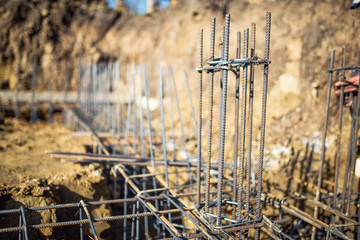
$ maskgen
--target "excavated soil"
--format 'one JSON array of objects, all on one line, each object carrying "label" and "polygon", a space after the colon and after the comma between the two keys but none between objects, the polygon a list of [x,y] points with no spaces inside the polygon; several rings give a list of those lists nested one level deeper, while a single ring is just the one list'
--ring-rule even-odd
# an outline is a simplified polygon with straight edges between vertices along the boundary
[{"label": "excavated soil", "polygon": [[[51,159],[44,150],[56,150],[63,151],[84,152],[85,148],[70,138],[72,130],[58,123],[51,124],[41,123],[32,125],[22,120],[18,121],[7,117],[4,124],[0,126],[0,154],[1,158],[0,167],[0,209],[13,209],[21,206],[30,207],[79,202],[80,200],[91,201],[106,199],[110,198],[102,167],[95,165],[82,165]],[[77,210],[49,210],[28,214],[28,224],[63,221],[74,219]],[[32,237],[38,239],[57,239],[64,238],[69,239],[74,232],[66,228],[60,229],[43,229],[39,231],[29,231]],[[1,216],[0,225],[3,227],[18,226],[18,215],[14,214],[14,218]],[[101,205],[91,210],[92,217],[98,217],[111,214],[111,210]],[[105,223],[96,224],[97,233],[104,235],[111,225]],[[3,235],[4,239],[13,239],[16,235]]]}]

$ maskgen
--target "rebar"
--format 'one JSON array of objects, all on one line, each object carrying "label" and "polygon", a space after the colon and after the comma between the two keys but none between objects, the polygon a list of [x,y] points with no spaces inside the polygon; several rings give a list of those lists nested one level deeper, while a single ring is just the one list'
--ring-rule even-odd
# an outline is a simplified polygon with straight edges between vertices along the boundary
[{"label": "rebar", "polygon": [[16,113],[16,118],[18,121],[20,114],[20,107],[18,97],[18,89],[20,81],[20,65],[21,64],[17,63],[16,68],[16,79],[17,79],[15,87],[15,97],[16,111],[15,109]]},{"label": "rebar", "polygon": [[[261,202],[262,184],[263,166],[264,150],[265,142],[266,120],[267,99],[268,83],[268,78],[269,64],[265,64],[264,67],[263,85],[262,106],[261,126],[260,141],[259,159],[258,180],[257,194],[256,209],[256,217],[259,218],[261,217]],[[267,11],[266,16],[266,24],[265,55],[265,59],[269,61],[270,40],[271,18],[271,13]],[[256,228],[255,233],[255,239],[260,239],[260,230]],[[255,43],[254,46],[255,49]]]},{"label": "rebar", "polygon": [[[247,183],[246,188],[246,212],[249,212],[250,208],[250,187],[251,183],[252,155],[252,142],[253,120],[253,114],[254,92],[254,65],[250,63],[250,72],[249,93],[249,113],[248,120],[249,124],[248,149],[246,179]],[[250,56],[254,58],[255,52],[255,35],[256,27],[255,23],[251,23],[251,32],[250,37],[251,35],[250,48]]]},{"label": "rebar", "polygon": [[[222,70],[223,82],[222,84],[223,88],[221,97],[222,101],[221,115],[220,126],[220,133],[219,140],[220,138],[219,151],[219,166],[218,170],[219,180],[218,186],[217,205],[217,226],[221,226],[221,203],[223,187],[223,181],[224,161],[225,139],[226,117],[227,92],[228,70]],[[227,61],[229,57],[229,42],[230,20],[230,14],[227,14],[225,18],[225,31],[224,48],[224,52],[223,57],[224,61]]]},{"label": "rebar", "polygon": [[[340,101],[340,107],[339,121],[338,132],[337,147],[337,151],[335,171],[335,182],[334,189],[333,204],[333,208],[337,208],[337,197],[338,199],[337,193],[338,189],[339,173],[341,154],[341,140],[342,136],[343,116],[343,108],[345,100],[344,89],[343,85],[341,88]],[[342,51],[341,63],[342,67],[345,67],[345,46],[343,46]],[[347,78],[345,76],[345,72],[342,72],[341,75],[342,77],[341,81],[343,81]],[[335,223],[335,218],[333,220]]]},{"label": "rebar", "polygon": [[[238,201],[239,203],[238,208],[238,220],[241,219],[242,198],[243,186],[243,176],[245,157],[245,152],[246,130],[246,114],[247,92],[247,81],[248,77],[247,76],[248,68],[246,64],[243,68],[242,88],[241,99],[241,121],[240,119],[241,124],[240,131],[240,147],[239,160],[240,164],[239,171],[239,178]],[[247,58],[248,54],[248,41],[249,33],[248,28],[245,28],[244,33],[244,47],[243,54],[244,58]]]},{"label": "rebar", "polygon": [[[198,90],[199,88],[198,97],[198,116],[197,147],[197,180],[196,178],[197,183],[197,187],[196,192],[197,190],[196,203],[196,208],[200,209],[200,203],[201,201],[200,197],[201,187],[200,180],[201,182],[201,176],[202,148],[202,97],[202,80],[203,76],[202,71],[199,71],[199,83]],[[199,66],[201,69],[203,62],[203,30],[201,27],[199,35]]]},{"label": "rebar", "polygon": [[32,123],[36,123],[37,117],[37,110],[35,102],[35,98],[36,90],[35,91],[36,85],[36,76],[37,62],[33,63],[32,74],[31,89],[32,93],[31,104],[30,121]]},{"label": "rebar", "polygon": [[[236,70],[236,74],[235,95],[235,120],[234,125],[235,123],[234,145],[234,149],[233,180],[233,201],[237,201],[238,185],[238,154],[239,126],[239,101],[240,95],[239,97],[240,91],[239,93],[240,77],[240,68],[239,66]],[[239,31],[237,34],[237,46],[236,57],[240,59],[241,49],[241,34]],[[232,218],[235,219],[236,217],[236,207],[234,204],[232,211]]]},{"label": "rebar", "polygon": [[[211,160],[212,142],[212,133],[213,111],[213,94],[214,76],[214,72],[211,72],[210,76],[209,85],[209,93],[208,114],[208,129],[207,150],[207,162],[206,173],[205,202],[205,211],[209,213],[209,205],[210,179]],[[210,48],[210,60],[214,60],[215,48],[215,35],[216,19],[212,17],[211,26]]]},{"label": "rebar", "polygon": [[[323,133],[322,140],[322,144],[321,159],[319,173],[318,177],[316,193],[315,197],[315,201],[319,201],[320,199],[320,190],[322,185],[323,175],[323,167],[325,162],[326,154],[326,142],[327,132],[329,121],[330,106],[331,94],[333,72],[329,72],[328,83],[327,93],[326,108],[326,114]],[[331,54],[330,63],[330,69],[334,68],[335,50],[333,50]],[[313,227],[312,232],[312,240],[316,240],[316,229],[317,228]],[[318,208],[319,207],[315,206],[314,213],[314,218],[318,218]]]}]

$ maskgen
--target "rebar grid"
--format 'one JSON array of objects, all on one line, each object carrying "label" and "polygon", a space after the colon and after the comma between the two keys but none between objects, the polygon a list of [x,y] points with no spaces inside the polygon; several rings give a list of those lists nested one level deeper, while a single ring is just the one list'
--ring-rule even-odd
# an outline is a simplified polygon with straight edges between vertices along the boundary
[{"label": "rebar grid", "polygon": [[[219,132],[219,158],[217,194],[216,202],[210,202],[210,198],[206,197],[205,202],[205,208],[201,207],[199,211],[210,224],[212,228],[226,228],[228,225],[252,223],[257,221],[261,221],[260,209],[262,186],[262,162],[264,149],[267,89],[269,58],[270,36],[270,12],[267,15],[265,58],[260,60],[255,53],[255,23],[251,24],[251,34],[250,57],[248,59],[248,29],[245,29],[243,54],[244,58],[240,58],[241,54],[241,41],[239,32],[237,39],[236,59],[229,59],[230,14],[226,15],[225,20],[225,25],[223,32],[223,37],[222,58],[214,58],[213,42],[215,29],[215,19],[212,20],[210,48],[210,60],[206,62],[208,66],[201,67],[197,68],[200,75],[202,72],[211,73],[210,80],[209,109],[208,124],[209,122],[208,143],[208,171],[212,164],[210,155],[211,151],[212,121],[212,107],[213,77],[214,73],[221,71],[220,125]],[[258,185],[258,191],[253,195],[257,198],[256,212],[253,212],[253,208],[250,204],[251,187],[252,157],[251,149],[252,141],[252,122],[254,94],[254,70],[256,65],[264,65],[264,74],[263,99],[260,150]],[[234,151],[232,183],[232,199],[222,194],[226,187],[223,186],[225,157],[224,156],[226,124],[227,106],[228,71],[234,72],[236,78],[235,95],[235,129],[234,143],[235,145]],[[245,118],[247,97],[249,97],[249,116],[248,114],[249,129],[247,132],[249,136],[248,141],[247,167],[246,174],[246,204],[242,206],[242,191],[244,158],[245,142]],[[232,218],[225,216],[225,209],[229,203],[232,207]],[[247,95],[248,67],[250,68],[250,90],[249,95]],[[242,91],[240,97],[240,70],[242,66],[243,72]],[[241,124],[240,137],[238,127],[240,101],[241,103]],[[240,161],[238,161],[238,151],[239,137],[240,139]],[[216,206],[216,216],[209,211]],[[211,224],[213,218],[216,218],[216,227]],[[209,181],[210,172],[207,172],[206,181]],[[207,186],[205,196],[210,188]],[[255,219],[251,219],[250,215],[255,216]],[[200,55],[202,55],[202,46],[200,49]],[[242,213],[244,209],[246,213]],[[222,224],[226,222],[230,224]],[[258,234],[254,237],[258,238]]]},{"label": "rebar grid", "polygon": [[[230,15],[226,15],[223,36],[222,56],[215,59],[215,17],[211,22],[210,47],[210,58],[204,63],[203,47],[204,41],[202,28],[199,35],[198,97],[198,119],[196,123],[186,71],[185,76],[192,113],[195,131],[192,137],[185,134],[175,77],[172,69],[168,67],[167,76],[159,66],[159,93],[157,98],[151,92],[147,68],[143,65],[121,66],[117,63],[86,64],[79,58],[78,105],[65,105],[67,119],[72,121],[74,128],[79,133],[86,131],[88,145],[93,145],[93,153],[75,153],[48,151],[51,157],[73,162],[110,164],[114,190],[114,200],[86,202],[49,206],[0,210],[0,216],[19,214],[19,227],[0,228],[0,234],[19,231],[19,237],[28,239],[34,229],[63,227],[79,225],[80,240],[84,238],[84,224],[90,225],[91,238],[98,239],[95,225],[99,222],[122,221],[122,226],[114,224],[115,238],[130,239],[186,239],[195,238],[218,239],[231,238],[240,239],[249,238],[260,239],[260,230],[275,239],[294,239],[294,231],[302,224],[312,229],[312,240],[331,236],[343,239],[360,238],[360,215],[357,215],[359,198],[354,188],[356,153],[360,108],[360,89],[350,96],[353,102],[350,139],[342,189],[339,185],[341,166],[342,131],[345,91],[341,88],[337,150],[334,183],[330,184],[334,192],[322,188],[324,173],[323,166],[326,160],[326,137],[328,131],[333,75],[340,72],[341,81],[346,81],[346,71],[360,71],[360,63],[356,66],[345,67],[345,47],[342,52],[342,63],[340,68],[334,68],[335,50],[331,56],[329,74],[325,122],[322,143],[322,154],[316,191],[309,197],[296,192],[282,199],[263,191],[263,162],[265,145],[267,100],[270,48],[271,13],[266,13],[265,56],[260,59],[256,53],[256,25],[252,22],[250,34],[246,27],[241,41],[241,32],[237,33],[236,59],[229,59]],[[258,65],[263,65],[262,100],[257,182],[251,182],[255,172],[252,146],[253,142],[254,86],[257,82],[254,73]],[[214,79],[217,73],[221,74],[219,156],[218,162],[211,159],[214,98]],[[48,223],[34,224],[26,213],[48,210],[73,209],[79,209],[78,219]],[[206,163],[202,162],[203,157],[202,132],[204,73],[210,73],[207,130]],[[226,131],[234,127],[234,159],[225,159]],[[112,205],[112,215],[98,218],[91,217],[91,206]],[[226,126],[228,104],[231,100],[235,102],[235,126]],[[228,100],[229,70],[235,74],[235,86],[233,99]],[[263,203],[279,212],[279,218],[274,219],[261,213]],[[195,134],[197,139],[197,157],[186,145]],[[36,110],[35,101],[36,67],[34,63],[33,80],[32,112]],[[314,213],[297,208],[299,201],[314,206]],[[180,134],[175,134],[175,117],[176,112],[180,126]],[[284,215],[299,220],[297,224],[289,223],[290,219],[283,219]],[[307,185],[311,183],[300,180],[300,184]],[[49,98],[49,113],[53,103]],[[228,174],[228,169],[232,169],[232,174]],[[327,204],[328,199],[332,199],[331,204]],[[48,90],[52,91],[51,81]],[[161,128],[155,125],[159,121]],[[160,121],[155,117],[160,115]]]}]

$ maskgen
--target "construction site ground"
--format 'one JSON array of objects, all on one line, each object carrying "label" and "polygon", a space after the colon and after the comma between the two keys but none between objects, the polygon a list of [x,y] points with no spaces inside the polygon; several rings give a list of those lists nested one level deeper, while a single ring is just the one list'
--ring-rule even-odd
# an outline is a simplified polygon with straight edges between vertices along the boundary
[{"label": "construction site ground", "polygon": [[[71,129],[61,124],[61,115],[56,118],[54,124],[48,124],[44,121],[37,124],[31,124],[27,121],[23,120],[17,120],[13,118],[5,118],[4,124],[0,126],[0,153],[1,157],[0,166],[0,209],[7,209],[17,208],[22,205],[29,206],[43,206],[64,203],[69,203],[78,202],[82,200],[86,201],[110,199],[108,188],[103,172],[103,167],[99,165],[93,164],[82,166],[79,164],[64,162],[51,158],[45,154],[45,150],[55,150],[79,152],[85,152],[84,146],[71,139]],[[42,216],[29,220],[34,223],[47,222],[52,222],[62,218],[57,213],[49,211],[44,211]],[[110,210],[102,206],[92,211],[93,216],[102,216],[110,214]],[[41,230],[42,237],[51,237],[56,238],[56,230],[49,229]],[[96,227],[100,233],[109,228],[109,225],[100,223]],[[0,219],[0,225],[4,226],[10,226],[15,224],[1,219]]]}]

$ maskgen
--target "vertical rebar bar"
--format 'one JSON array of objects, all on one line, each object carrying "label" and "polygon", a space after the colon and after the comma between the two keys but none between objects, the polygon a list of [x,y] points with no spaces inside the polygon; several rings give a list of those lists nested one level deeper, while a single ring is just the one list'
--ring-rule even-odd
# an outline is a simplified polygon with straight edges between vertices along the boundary
[{"label": "vertical rebar bar", "polygon": [[21,206],[20,209],[22,219],[23,227],[24,236],[25,240],[28,240],[28,231],[26,219],[25,210],[23,206]]},{"label": "vertical rebar bar", "polygon": [[120,100],[121,92],[121,81],[119,71],[119,62],[116,62],[115,69],[115,76],[117,88],[116,92],[117,98],[117,127],[118,139],[119,151],[121,150],[120,147],[121,132],[121,128],[122,124],[121,119],[122,114],[121,113],[121,98]]},{"label": "vertical rebar bar", "polygon": [[144,119],[142,101],[143,91],[143,87],[142,83],[143,79],[144,75],[143,77],[141,66],[139,66],[139,70],[138,68],[140,80],[139,83],[140,106],[139,110],[140,118],[140,131],[141,149],[141,156],[144,157],[145,157],[145,150],[144,133]]},{"label": "vertical rebar bar", "polygon": [[[221,209],[223,188],[223,184],[224,158],[225,141],[226,119],[226,114],[227,94],[227,90],[228,70],[224,68],[221,72],[223,77],[223,88],[221,97],[222,101],[222,104],[220,120],[220,134],[219,138],[220,142],[219,147],[219,160],[218,173],[219,177],[217,194],[217,226],[221,226]],[[230,20],[230,14],[227,14],[225,18],[225,31],[224,46],[224,50],[223,61],[227,63],[229,56],[229,42]]]},{"label": "vertical rebar bar", "polygon": [[[131,119],[132,103],[132,90],[130,89],[129,90],[128,107],[126,123],[125,128],[125,140],[124,149],[124,153],[126,156],[128,149],[128,138],[130,129]],[[131,84],[131,88],[135,88],[135,76],[136,72],[135,67],[136,69],[135,63],[133,66],[132,79]],[[130,86],[128,87],[130,88]]]},{"label": "vertical rebar bar", "polygon": [[[238,165],[238,154],[239,126],[239,99],[240,71],[240,67],[236,67],[236,74],[235,95],[235,119],[234,126],[235,130],[234,139],[234,155],[233,176],[233,194],[232,198],[235,202],[237,198],[238,184],[238,177],[237,173]],[[237,34],[237,41],[236,58],[240,58],[241,50],[241,34],[239,31]],[[236,205],[234,205],[232,209],[232,218],[235,219],[236,217]]]},{"label": "vertical rebar bar", "polygon": [[[353,171],[352,166],[357,163],[352,160],[357,159],[352,157],[354,145],[357,141],[357,134],[354,133],[357,131],[356,126],[356,122],[358,119],[358,117],[355,117],[356,111],[358,107],[357,102],[358,102],[359,94],[358,94],[352,99],[353,103],[353,109],[355,109],[355,111],[352,111],[352,115],[351,132],[350,139],[349,150],[345,174],[344,179],[342,198],[343,206],[342,210],[345,214],[348,204],[346,204],[346,195],[348,195],[350,191],[351,192],[350,188],[352,188],[348,182],[352,181],[351,174],[353,174]],[[357,70],[359,78],[359,83],[360,81],[360,73],[358,68]],[[358,239],[360,239],[360,228],[358,231]],[[360,66],[360,55],[359,57],[358,66]],[[349,186],[348,192],[346,192],[346,190]],[[359,220],[360,222],[360,217]]]},{"label": "vertical rebar bar", "polygon": [[[144,121],[143,110],[142,101],[140,101],[140,127],[141,147],[141,156],[144,157],[145,157],[145,150],[144,131]],[[139,74],[140,78],[139,87],[140,95],[140,99],[142,99],[143,93],[143,82],[145,77],[144,68],[143,70],[141,66],[139,66]],[[144,221],[145,233],[145,237],[148,238],[149,236],[148,218],[149,217],[145,216]],[[146,179],[144,176],[143,181],[143,190],[146,190],[147,188]],[[146,169],[144,166],[142,169],[142,174],[144,174],[146,173]],[[144,211],[146,211],[146,208],[144,208]]]},{"label": "vertical rebar bar", "polygon": [[[241,122],[240,131],[240,147],[239,160],[240,164],[239,169],[239,179],[238,200],[238,221],[241,217],[242,202],[243,182],[243,176],[245,156],[245,152],[246,130],[246,115],[247,93],[247,78],[248,66],[247,64],[243,66],[242,88],[241,93],[241,115],[240,124]],[[244,43],[243,52],[243,57],[246,58],[248,57],[249,29],[245,27],[244,32],[244,40],[243,45]]]},{"label": "vertical rebar bar", "polygon": [[111,100],[112,108],[112,146],[112,154],[115,154],[116,152],[115,148],[116,146],[115,142],[116,126],[116,98],[117,92],[115,86],[116,77],[115,74],[115,66],[114,68],[115,62],[114,64],[113,62],[111,71],[112,75],[112,102]]},{"label": "vertical rebar bar", "polygon": [[37,111],[35,103],[35,97],[36,79],[36,74],[37,62],[33,63],[32,75],[31,88],[32,94],[31,111],[30,119],[31,123],[35,123],[36,121],[37,115]]},{"label": "vertical rebar bar", "polygon": [[95,228],[93,224],[93,221],[91,217],[90,213],[87,208],[85,202],[82,200],[80,200],[80,203],[82,207],[83,208],[88,220],[89,220],[89,223],[93,233],[94,237],[95,240],[98,240],[98,238]]},{"label": "vertical rebar bar", "polygon": [[82,76],[81,63],[81,56],[79,56],[78,63],[78,74],[77,89],[77,103],[80,103],[80,96],[81,80]]},{"label": "vertical rebar bar", "polygon": [[[124,219],[123,222],[123,239],[127,239],[127,219]],[[126,179],[124,185],[124,199],[127,199],[128,197],[128,191],[129,193],[128,186],[128,182],[126,180],[128,179]],[[127,215],[128,210],[128,206],[127,202],[124,202],[123,213],[125,215]]]},{"label": "vertical rebar bar", "polygon": [[170,105],[170,116],[172,136],[173,152],[173,159],[175,162],[176,158],[176,153],[175,136],[174,118],[173,107],[173,100],[172,93],[171,82],[171,78],[170,67],[168,70],[168,79],[167,77],[168,82],[167,86],[170,102],[169,107]]},{"label": "vertical rebar bar", "polygon": [[197,126],[195,114],[193,105],[193,101],[192,100],[190,88],[188,78],[186,71],[185,69],[184,71],[184,75],[187,88],[188,95],[189,97],[190,105],[192,113],[193,121],[194,125],[195,133],[197,132]]},{"label": "vertical rebar bar", "polygon": [[[333,198],[333,208],[336,209],[337,207],[337,200],[338,198],[337,193],[338,189],[339,173],[340,164],[341,156],[341,141],[342,135],[343,115],[343,110],[345,99],[344,88],[342,85],[341,89],[340,100],[340,104],[339,125],[338,129],[337,150],[336,160],[335,177],[334,193]],[[342,68],[345,67],[345,46],[343,46],[342,49],[342,53],[341,62]],[[342,81],[345,81],[345,72],[344,70],[341,74],[342,78]],[[333,219],[335,222],[335,215]]]},{"label": "vertical rebar bar", "polygon": [[63,95],[64,93],[63,97],[63,101],[65,105],[66,104],[67,98],[68,83],[67,74],[67,66],[65,63],[64,68],[64,72],[63,87],[63,92],[64,90]]},{"label": "vertical rebar bar", "polygon": [[[265,142],[266,118],[267,99],[268,83],[268,77],[269,65],[267,62],[264,66],[263,86],[262,107],[260,138],[260,144],[259,155],[258,182],[256,200],[256,217],[259,218],[261,217],[261,204],[262,182],[263,168],[264,146]],[[265,60],[269,60],[270,42],[271,18],[271,13],[267,11],[266,16],[266,23],[265,56]],[[255,231],[255,239],[260,239],[260,230],[258,227]]]},{"label": "vertical rebar bar", "polygon": [[[351,202],[351,197],[353,189],[353,183],[355,172],[355,167],[357,156],[357,148],[358,136],[359,124],[360,104],[360,84],[359,84],[357,94],[357,102],[354,107],[355,109],[354,120],[355,124],[354,129],[354,142],[352,145],[352,151],[351,155],[352,159],[351,161],[349,177],[347,197],[347,201],[346,214],[349,214],[350,210]],[[360,83],[360,73],[359,75],[359,81]],[[359,63],[360,65],[360,60]]]},{"label": "vertical rebar bar", "polygon": [[165,178],[166,188],[170,187],[169,186],[168,169],[168,161],[167,156],[166,141],[165,128],[164,109],[164,105],[163,100],[164,96],[163,83],[163,78],[162,69],[160,65],[159,69],[159,73],[160,95],[161,118],[162,130],[163,151],[163,153],[165,172]]},{"label": "vertical rebar bar", "polygon": [[48,118],[48,123],[52,123],[53,117],[53,107],[52,98],[53,82],[53,65],[50,65],[50,70],[49,87],[49,101]]},{"label": "vertical rebar bar", "polygon": [[[143,73],[144,79],[143,77],[144,83],[144,88],[146,100],[147,118],[148,127],[149,135],[149,143],[151,163],[151,167],[153,172],[155,172],[154,154],[153,149],[152,132],[151,115],[149,103],[149,99],[150,95],[149,90],[149,86],[146,69],[144,65],[143,67]],[[153,188],[156,189],[157,188],[157,184],[155,176],[152,179],[153,184]],[[156,229],[159,236],[160,232],[159,221],[157,221],[157,225]],[[155,201],[155,205],[156,209],[159,209],[159,206],[158,201]]]},{"label": "vertical rebar bar", "polygon": [[[326,108],[326,114],[324,126],[324,130],[322,138],[322,146],[321,159],[319,172],[317,186],[315,200],[319,202],[320,196],[320,191],[322,183],[323,175],[323,167],[325,163],[326,153],[326,142],[327,132],[329,121],[330,108],[331,90],[332,86],[333,72],[331,71],[329,72],[328,83],[327,95]],[[330,63],[330,68],[331,70],[334,66],[335,50],[333,50],[331,54]],[[317,230],[314,226],[312,230],[312,235],[311,239],[314,240],[316,239],[316,232]],[[314,217],[316,220],[318,217],[318,208],[315,204]]]},{"label": "vertical rebar bar", "polygon": [[178,95],[176,85],[174,74],[171,67],[170,66],[169,71],[172,79],[173,89],[174,87],[174,92],[176,103],[179,119],[183,145],[184,151],[186,155],[186,159],[187,167],[189,171],[189,182],[191,186],[192,189],[193,187],[192,175],[190,169],[189,155],[187,150],[185,136],[182,118],[181,114],[179,98]]},{"label": "vertical rebar bar", "polygon": [[153,151],[152,134],[151,115],[149,104],[149,90],[148,81],[147,77],[146,70],[145,66],[143,66],[143,72],[144,76],[143,81],[144,79],[144,89],[146,100],[147,117],[147,121],[149,134],[150,154],[151,160],[151,167],[154,172],[155,170],[154,155]]},{"label": "vertical rebar bar", "polygon": [[137,151],[137,146],[136,142],[137,138],[137,104],[136,97],[137,99],[136,85],[137,87],[136,80],[136,65],[134,66],[135,72],[134,80],[133,97],[133,141],[133,151],[134,149],[136,155]]},{"label": "vertical rebar bar", "polygon": [[[80,224],[80,240],[83,240],[83,224]],[[81,222],[82,219],[82,209],[80,206],[79,211],[79,218]]]},{"label": "vertical rebar bar", "polygon": [[15,101],[16,107],[15,105],[16,109],[16,119],[19,120],[20,112],[20,107],[18,99],[18,90],[20,79],[20,65],[21,64],[17,63],[16,68],[16,76],[17,80],[15,88]]},{"label": "vertical rebar bar", "polygon": [[[199,72],[198,80],[199,78],[198,95],[198,117],[197,148],[197,177],[196,181],[197,181],[196,202],[196,208],[200,209],[200,205],[201,199],[200,200],[201,187],[201,164],[202,154],[201,150],[202,144],[202,112],[202,82],[203,74],[201,69]],[[199,68],[203,68],[203,30],[204,29],[200,28],[199,39]]]},{"label": "vertical rebar bar", "polygon": [[[20,213],[19,218],[19,227],[22,227],[22,217]],[[18,231],[19,235],[17,236],[19,236],[19,240],[22,240],[22,230],[20,230]]]},{"label": "vertical rebar bar", "polygon": [[[247,164],[246,181],[247,179],[246,192],[246,212],[249,212],[250,208],[250,197],[251,191],[250,187],[251,183],[252,157],[252,142],[253,120],[253,114],[254,92],[254,66],[251,62],[250,67],[250,72],[249,93],[249,114],[248,118],[249,124],[248,148]],[[255,23],[251,23],[250,46],[250,57],[254,57],[255,55],[255,41],[256,27]]]},{"label": "vertical rebar bar", "polygon": [[[214,76],[214,72],[213,70],[210,74],[209,87],[209,92],[208,113],[208,123],[207,156],[206,175],[205,198],[205,212],[209,212],[210,184],[211,157],[212,137],[212,132],[213,110],[213,92]],[[214,60],[215,40],[215,36],[216,18],[212,18],[211,27],[210,48],[210,60]]]}]

